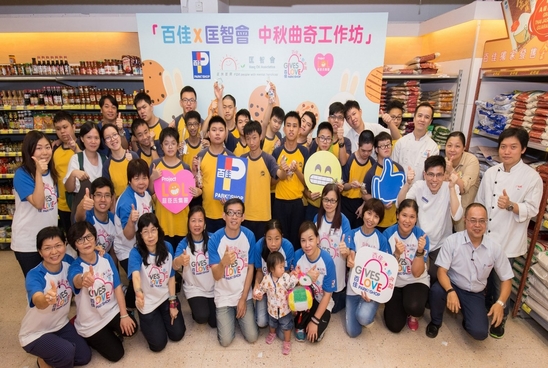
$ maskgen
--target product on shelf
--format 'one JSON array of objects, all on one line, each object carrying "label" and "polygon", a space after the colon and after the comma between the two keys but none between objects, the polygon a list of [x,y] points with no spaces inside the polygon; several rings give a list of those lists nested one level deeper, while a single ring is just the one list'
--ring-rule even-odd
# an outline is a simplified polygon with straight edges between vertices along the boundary
[{"label": "product on shelf", "polygon": [[79,75],[142,75],[142,67],[141,60],[138,56],[124,55],[119,59],[107,59],[100,61],[80,61],[78,65],[70,65],[66,56],[39,56],[32,58],[32,62],[24,63],[16,63],[15,57],[10,57],[10,64],[0,65],[0,76],[29,76],[33,75],[48,76]]},{"label": "product on shelf", "polygon": [[422,93],[422,101],[429,102],[434,109],[434,113],[447,114],[451,114],[452,112],[454,99],[453,92],[449,90],[438,89],[438,90],[425,92],[424,90]]},{"label": "product on shelf", "polygon": [[448,137],[451,132],[449,129],[441,125],[436,125],[433,129],[432,135],[432,139],[439,145],[445,145],[446,142]]},{"label": "product on shelf", "polygon": [[394,69],[389,66],[384,66],[384,73],[390,74],[413,75],[418,75],[437,74],[439,68],[438,64],[433,62],[434,59],[439,58],[440,54],[438,51],[437,53],[427,54],[429,55],[418,56],[408,61],[405,68]]},{"label": "product on shelf", "polygon": [[[0,112],[0,129],[35,129],[39,130],[50,129],[54,129],[53,118],[55,113],[35,110],[36,111],[22,111]],[[87,121],[98,123],[103,120],[100,112],[88,112],[86,113],[76,113],[72,114],[77,129]],[[127,113],[123,112],[121,116],[124,122],[124,127],[130,127],[134,119],[138,118],[138,114],[134,113]]]},{"label": "product on shelf", "polygon": [[387,88],[386,101],[398,100],[402,102],[404,109],[404,113],[408,113],[413,114],[415,112],[421,97],[421,93],[420,82],[416,80],[410,80],[396,86]]},{"label": "product on shelf", "polygon": [[493,135],[498,136],[505,128],[507,124],[512,120],[514,105],[512,98],[514,97],[514,93],[498,94],[490,101],[477,100],[475,103],[477,107],[478,123],[477,129]]}]

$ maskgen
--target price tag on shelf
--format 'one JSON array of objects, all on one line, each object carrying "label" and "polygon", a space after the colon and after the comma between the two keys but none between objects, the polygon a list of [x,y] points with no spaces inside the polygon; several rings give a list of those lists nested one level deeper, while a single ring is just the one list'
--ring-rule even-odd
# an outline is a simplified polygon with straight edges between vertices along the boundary
[{"label": "price tag on shelf", "polygon": [[19,105],[14,108],[17,110],[24,110],[25,108],[25,106]]},{"label": "price tag on shelf", "polygon": [[528,314],[530,314],[531,310],[531,308],[525,303],[522,304],[522,309]]},{"label": "price tag on shelf", "polygon": [[27,105],[27,110],[35,110],[35,106],[33,105],[29,105],[28,107]]},{"label": "price tag on shelf", "polygon": [[49,110],[53,110],[58,108],[55,106],[48,106],[50,105],[44,107],[46,108],[44,109]]},{"label": "price tag on shelf", "polygon": [[4,110],[11,110],[11,105],[4,105]]},{"label": "price tag on shelf", "polygon": [[473,131],[474,134],[478,134],[479,133],[479,129],[475,128]]}]

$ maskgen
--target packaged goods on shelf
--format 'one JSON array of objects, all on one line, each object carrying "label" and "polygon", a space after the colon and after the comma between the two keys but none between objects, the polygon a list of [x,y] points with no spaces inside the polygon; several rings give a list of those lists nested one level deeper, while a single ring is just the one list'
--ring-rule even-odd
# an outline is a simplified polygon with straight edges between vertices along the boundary
[{"label": "packaged goods on shelf", "polygon": [[500,135],[510,121],[512,116],[515,103],[512,101],[513,93],[509,93],[507,94],[501,94],[494,96],[492,100],[479,100],[475,101],[478,118],[478,124],[477,128],[485,132],[496,136]]},{"label": "packaged goods on shelf", "polygon": [[440,145],[445,145],[446,142],[448,137],[451,132],[449,129],[444,126],[440,125],[436,125],[433,129],[432,138],[434,141]]},{"label": "packaged goods on shelf", "polygon": [[422,97],[421,101],[425,101],[430,103],[434,109],[434,113],[447,114],[451,114],[453,108],[454,96],[452,91],[448,90],[439,89],[434,91],[422,91]]},{"label": "packaged goods on shelf", "polygon": [[548,309],[543,307],[540,303],[536,302],[536,300],[527,296],[523,298],[523,302],[533,310],[542,318],[546,321],[548,321]]},{"label": "packaged goods on shelf", "polygon": [[413,81],[407,81],[403,83],[393,87],[388,87],[386,97],[387,102],[394,100],[400,101],[403,105],[404,109],[404,113],[414,114],[421,97],[420,82],[415,80]]}]

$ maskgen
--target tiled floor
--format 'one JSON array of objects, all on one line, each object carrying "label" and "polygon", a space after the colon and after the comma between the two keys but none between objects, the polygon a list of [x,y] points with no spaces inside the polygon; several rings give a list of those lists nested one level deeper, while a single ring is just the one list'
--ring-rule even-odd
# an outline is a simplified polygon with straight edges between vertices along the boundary
[{"label": "tiled floor", "polygon": [[[375,324],[363,331],[362,335],[354,339],[348,338],[344,330],[344,311],[333,316],[323,341],[315,345],[292,342],[292,351],[288,357],[281,354],[281,340],[269,345],[264,342],[267,330],[261,330],[259,340],[253,344],[247,344],[239,332],[231,346],[224,348],[218,344],[215,331],[207,326],[195,324],[191,319],[187,302],[183,302],[183,311],[188,332],[179,343],[169,343],[165,350],[159,353],[150,352],[141,333],[125,341],[126,354],[116,367],[217,367],[221,366],[302,367],[447,367],[544,367],[548,357],[548,333],[532,321],[517,318],[508,320],[506,336],[500,340],[489,338],[481,342],[474,341],[461,328],[461,316],[446,315],[445,323],[436,339],[426,338],[424,331],[429,319],[428,311],[420,321],[420,329],[414,333],[406,327],[400,334],[390,333],[383,325],[381,308],[378,313]],[[1,292],[0,327],[0,367],[36,367],[36,358],[24,352],[17,341],[20,322],[25,312],[25,302],[24,283],[21,271],[11,251],[0,251],[0,288]],[[94,351],[92,360],[88,367],[104,367],[110,364]]]}]

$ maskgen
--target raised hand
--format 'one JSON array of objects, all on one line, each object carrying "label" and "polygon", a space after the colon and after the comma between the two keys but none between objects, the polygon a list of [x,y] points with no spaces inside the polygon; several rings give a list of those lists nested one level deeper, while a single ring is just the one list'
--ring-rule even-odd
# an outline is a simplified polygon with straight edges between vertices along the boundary
[{"label": "raised hand", "polygon": [[221,260],[221,264],[225,267],[226,267],[232,264],[236,261],[236,255],[233,251],[229,249],[228,245],[227,244],[225,252]]},{"label": "raised hand", "polygon": [[121,116],[121,114],[119,111],[118,116],[115,122],[117,128],[119,132],[123,130],[123,120]]},{"label": "raised hand", "polygon": [[89,188],[86,188],[85,191],[85,195],[82,199],[81,203],[83,207],[84,210],[87,211],[92,210],[94,207],[94,201],[91,196],[90,193]]},{"label": "raised hand", "polygon": [[344,233],[339,244],[339,250],[342,257],[346,257],[350,254],[350,250],[347,246],[344,240]]},{"label": "raised hand", "polygon": [[449,178],[449,187],[451,188],[455,187],[456,184],[459,178],[458,174],[453,171],[450,175]]},{"label": "raised hand", "polygon": [[351,269],[354,268],[355,264],[355,253],[350,252],[347,258],[347,267]]},{"label": "raised hand", "polygon": [[307,273],[307,274],[311,279],[314,284],[317,280],[320,274],[319,270],[316,270],[316,265],[314,265]]},{"label": "raised hand", "polygon": [[403,254],[405,251],[405,245],[400,239],[396,238],[396,248],[394,252],[394,256],[397,258],[399,258],[401,254]]},{"label": "raised hand", "polygon": [[72,139],[72,136],[70,140],[68,143],[69,148],[73,151],[77,151],[78,147],[74,139]]},{"label": "raised hand", "polygon": [[135,208],[133,204],[131,206],[131,210],[129,218],[133,223],[136,223],[138,221],[139,217],[139,213]]},{"label": "raised hand", "polygon": [[150,131],[149,134],[149,141],[151,146],[153,146],[155,143],[155,133],[154,131]]},{"label": "raised hand", "polygon": [[411,185],[413,182],[415,177],[415,173],[413,169],[409,166],[408,165],[407,179],[407,183]]},{"label": "raised hand", "polygon": [[89,288],[93,286],[95,280],[93,267],[91,264],[88,271],[83,273],[82,278],[82,287],[84,287]]},{"label": "raised hand", "polygon": [[[344,143],[344,127],[338,127],[336,133],[338,141]],[[339,149],[345,149],[345,147],[343,147]]]},{"label": "raised hand", "polygon": [[180,256],[179,256],[181,263],[182,266],[185,267],[189,266],[190,262],[190,255],[187,254],[187,250],[186,248]]},{"label": "raised hand", "polygon": [[224,91],[224,85],[218,85],[220,84],[216,81],[214,84],[214,91],[215,97],[219,100],[221,99]]},{"label": "raised hand", "polygon": [[43,159],[39,159],[34,156],[32,156],[32,158],[35,162],[36,168],[36,174],[41,175],[47,173],[48,169],[48,163],[47,161]]},{"label": "raised hand", "polygon": [[426,243],[426,234],[423,234],[418,240],[418,251],[423,251],[425,247]]},{"label": "raised hand", "polygon": [[56,283],[52,280],[50,280],[50,283],[51,287],[45,294],[45,298],[47,302],[49,305],[53,305],[57,303],[57,287]]},{"label": "raised hand", "polygon": [[156,168],[156,164],[153,164],[151,176],[150,174],[150,180],[153,181],[154,181],[162,177],[162,170]]}]

